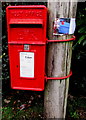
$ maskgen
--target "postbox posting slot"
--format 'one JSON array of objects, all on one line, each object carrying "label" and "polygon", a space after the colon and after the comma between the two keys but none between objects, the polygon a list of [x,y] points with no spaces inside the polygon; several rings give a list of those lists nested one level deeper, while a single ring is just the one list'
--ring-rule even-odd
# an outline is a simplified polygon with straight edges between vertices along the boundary
[{"label": "postbox posting slot", "polygon": [[13,28],[41,28],[42,26],[42,24],[10,24],[10,27]]}]

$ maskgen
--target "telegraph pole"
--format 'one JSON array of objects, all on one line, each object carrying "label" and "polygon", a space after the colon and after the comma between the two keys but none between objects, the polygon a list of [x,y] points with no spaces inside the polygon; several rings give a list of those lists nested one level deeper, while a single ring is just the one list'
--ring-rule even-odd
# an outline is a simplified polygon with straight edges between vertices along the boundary
[{"label": "telegraph pole", "polygon": [[[69,84],[69,78],[62,80],[48,80],[45,91],[44,96],[44,114],[46,118],[65,118],[66,112],[67,99]],[[72,50],[72,46],[73,42],[71,41],[69,42],[49,43],[48,46],[47,69],[47,76],[54,77],[60,77],[68,75],[70,72],[71,62]],[[49,40],[60,40],[69,39],[73,36],[71,35],[53,36],[53,23],[55,19],[55,18],[59,17],[60,18],[75,18],[76,16],[77,2],[73,2],[69,0],[66,1],[68,2],[61,2],[57,0],[54,1],[56,2],[52,2],[52,0],[48,0],[48,15],[49,13],[48,36]]]}]

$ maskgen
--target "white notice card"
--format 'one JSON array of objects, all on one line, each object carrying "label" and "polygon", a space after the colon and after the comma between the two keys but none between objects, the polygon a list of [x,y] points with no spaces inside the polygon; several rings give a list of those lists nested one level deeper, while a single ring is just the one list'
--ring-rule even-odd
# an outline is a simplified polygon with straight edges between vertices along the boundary
[{"label": "white notice card", "polygon": [[34,77],[34,53],[32,52],[20,52],[20,77]]}]

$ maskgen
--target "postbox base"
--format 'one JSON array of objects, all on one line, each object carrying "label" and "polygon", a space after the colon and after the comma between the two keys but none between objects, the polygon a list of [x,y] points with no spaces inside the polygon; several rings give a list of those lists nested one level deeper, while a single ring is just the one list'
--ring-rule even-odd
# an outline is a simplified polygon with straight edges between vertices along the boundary
[{"label": "postbox base", "polygon": [[44,91],[44,89],[40,88],[31,88],[19,87],[12,87],[12,89],[25,90],[38,91]]}]

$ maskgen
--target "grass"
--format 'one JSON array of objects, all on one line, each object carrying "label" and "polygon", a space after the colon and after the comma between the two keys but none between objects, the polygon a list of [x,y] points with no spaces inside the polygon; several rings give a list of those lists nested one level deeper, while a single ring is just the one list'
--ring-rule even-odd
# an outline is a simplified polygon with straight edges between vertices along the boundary
[{"label": "grass", "polygon": [[22,120],[25,119],[25,120],[29,119],[27,120],[32,119],[36,119],[34,120],[38,119],[37,120],[42,118],[41,115],[43,111],[40,110],[39,112],[39,108],[35,106],[35,107],[30,108],[27,110],[19,110],[15,111],[17,112],[13,111],[12,107],[5,107],[2,109],[3,113],[2,119],[5,120],[16,120],[14,119],[18,120]]}]

